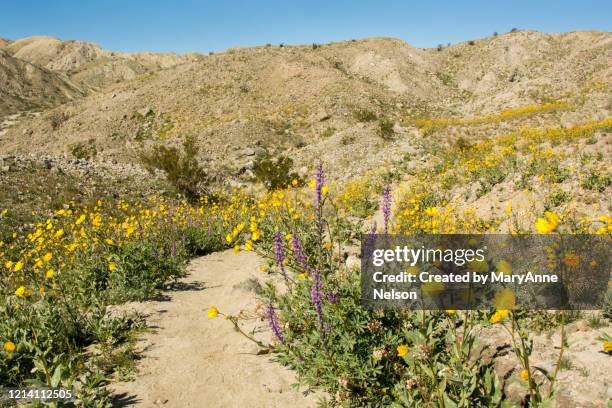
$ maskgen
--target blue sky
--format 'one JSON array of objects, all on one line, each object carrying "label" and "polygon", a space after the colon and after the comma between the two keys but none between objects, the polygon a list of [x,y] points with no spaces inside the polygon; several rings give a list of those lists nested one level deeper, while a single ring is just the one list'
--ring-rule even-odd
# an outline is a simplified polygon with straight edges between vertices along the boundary
[{"label": "blue sky", "polygon": [[502,33],[514,27],[534,29],[547,32],[555,32],[585,29],[612,31],[612,4],[610,0],[504,1],[491,0],[469,1],[362,1],[358,0],[258,1],[132,0],[34,0],[13,0],[3,2],[0,15],[0,37],[14,39],[32,35],[50,35],[65,39],[77,39],[95,42],[105,48],[118,51],[151,51],[202,52],[222,50],[231,47],[260,45],[268,43],[305,44],[378,36],[398,37],[417,47],[433,47],[440,43],[452,43],[490,35],[495,31]]}]

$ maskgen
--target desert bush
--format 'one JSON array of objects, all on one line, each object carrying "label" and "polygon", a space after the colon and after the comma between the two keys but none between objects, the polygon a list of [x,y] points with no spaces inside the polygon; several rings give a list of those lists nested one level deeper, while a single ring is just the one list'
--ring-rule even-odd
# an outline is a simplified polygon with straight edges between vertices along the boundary
[{"label": "desert bush", "polygon": [[326,139],[334,135],[336,131],[337,130],[333,127],[328,127],[322,132],[321,137]]},{"label": "desert bush", "polygon": [[79,142],[69,145],[70,152],[75,158],[88,160],[94,158],[97,154],[97,149],[95,139],[91,139],[86,142]]},{"label": "desert bush", "polygon": [[544,205],[546,210],[550,210],[559,207],[568,203],[572,199],[572,194],[561,190],[557,190],[552,192],[546,196]]},{"label": "desert bush", "polygon": [[49,117],[49,122],[53,130],[57,130],[67,119],[68,121],[68,116],[65,112],[57,111],[52,112]]},{"label": "desert bush", "polygon": [[378,116],[373,111],[366,109],[360,109],[354,112],[354,117],[360,122],[370,122],[374,121],[378,119]]},{"label": "desert bush", "polygon": [[163,171],[169,183],[173,185],[176,189],[190,199],[195,199],[206,192],[207,173],[199,163],[198,158],[198,154],[199,150],[193,137],[186,137],[184,141],[181,149],[174,146],[169,147],[162,145],[156,145],[148,152],[140,152],[140,159],[144,166],[151,172],[158,170]]},{"label": "desert bush", "polygon": [[581,185],[583,188],[600,192],[604,192],[608,186],[612,185],[612,177],[608,174],[600,174],[596,169],[592,169],[581,179]]},{"label": "desert bush", "polygon": [[292,171],[293,165],[293,160],[287,156],[281,155],[274,157],[268,153],[265,153],[258,156],[254,162],[253,171],[256,179],[260,182],[270,191],[286,187],[287,185],[291,185],[295,179],[295,184],[301,184],[302,182],[301,177],[296,173]]},{"label": "desert bush", "polygon": [[459,137],[456,142],[456,147],[462,152],[467,152],[472,147],[470,142],[466,139],[463,137]]},{"label": "desert bush", "polygon": [[389,141],[394,139],[395,133],[394,128],[393,130],[394,125],[392,121],[388,119],[381,119],[378,123],[378,127],[377,134],[384,140]]}]

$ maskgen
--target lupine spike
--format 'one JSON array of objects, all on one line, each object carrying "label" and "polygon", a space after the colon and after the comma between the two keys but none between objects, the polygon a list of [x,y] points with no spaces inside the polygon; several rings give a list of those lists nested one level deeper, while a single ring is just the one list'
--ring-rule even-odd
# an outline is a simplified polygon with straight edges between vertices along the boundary
[{"label": "lupine spike", "polygon": [[291,243],[293,250],[294,256],[297,261],[304,269],[309,270],[310,268],[307,259],[300,241],[295,232],[292,234]]},{"label": "lupine spike", "polygon": [[279,342],[284,343],[285,341],[278,319],[274,305],[270,301],[266,307],[266,316],[268,320],[269,326],[272,332]]}]

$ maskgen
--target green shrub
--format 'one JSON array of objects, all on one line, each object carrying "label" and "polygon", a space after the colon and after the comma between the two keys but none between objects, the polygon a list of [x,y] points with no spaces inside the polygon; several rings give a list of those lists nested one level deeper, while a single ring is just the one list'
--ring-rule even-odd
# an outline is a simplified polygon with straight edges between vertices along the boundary
[{"label": "green shrub", "polygon": [[270,191],[283,188],[291,184],[293,180],[297,180],[299,184],[302,184],[302,180],[297,173],[291,171],[293,166],[293,160],[285,155],[280,155],[274,159],[268,152],[257,157],[254,163],[253,170],[256,179],[260,182]]},{"label": "green shrub", "polygon": [[322,132],[321,137],[324,138],[328,138],[332,136],[333,136],[336,131],[337,130],[333,127],[328,127]]},{"label": "green shrub", "polygon": [[581,186],[586,189],[593,190],[599,192],[604,192],[609,185],[612,184],[612,178],[607,174],[601,174],[597,171],[592,169],[589,173],[582,178],[581,182]]},{"label": "green shrub", "polygon": [[546,198],[544,205],[546,210],[550,210],[568,203],[572,197],[571,193],[560,190],[551,192]]},{"label": "green shrub", "polygon": [[392,140],[393,140],[395,133],[393,127],[394,126],[393,122],[387,119],[381,119],[380,121],[379,119],[378,130],[378,134],[382,139],[387,141]]},{"label": "green shrub", "polygon": [[173,185],[176,189],[190,199],[195,199],[207,191],[203,186],[207,181],[207,175],[204,169],[200,165],[197,157],[199,150],[195,143],[195,139],[191,137],[187,137],[183,144],[182,149],[173,146],[169,147],[162,145],[156,145],[148,152],[140,152],[140,159],[144,166],[151,172],[158,170],[163,171],[169,183]]},{"label": "green shrub", "polygon": [[75,158],[88,160],[94,158],[97,154],[97,149],[95,139],[90,139],[86,142],[79,142],[69,145],[70,152]]},{"label": "green shrub", "polygon": [[377,120],[377,115],[373,111],[366,109],[360,109],[354,112],[354,117],[360,122],[371,122]]},{"label": "green shrub", "polygon": [[57,130],[69,117],[65,112],[54,111],[56,112],[51,113],[49,117],[49,122],[53,130]]}]

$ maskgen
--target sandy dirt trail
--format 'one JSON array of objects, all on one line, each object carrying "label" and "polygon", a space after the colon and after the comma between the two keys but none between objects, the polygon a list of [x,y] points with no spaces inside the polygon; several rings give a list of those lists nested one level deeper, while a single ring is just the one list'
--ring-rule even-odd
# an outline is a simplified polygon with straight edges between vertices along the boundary
[{"label": "sandy dirt trail", "polygon": [[[154,330],[144,335],[138,348],[143,350],[142,358],[137,364],[137,372],[135,381],[114,384],[117,406],[158,407],[311,407],[316,406],[317,398],[314,394],[305,395],[290,386],[296,381],[294,373],[274,362],[266,355],[255,355],[257,347],[234,330],[230,322],[220,317],[212,320],[207,319],[206,308],[215,305],[221,312],[235,314],[242,310],[253,311],[256,305],[252,278],[261,281],[265,278],[258,268],[263,262],[255,253],[247,252],[235,254],[231,251],[224,251],[193,260],[188,267],[188,276],[181,281],[176,290],[164,292],[167,300],[135,304],[130,307],[147,315],[147,322]],[[268,340],[269,336],[267,322],[256,319],[245,325],[248,330],[254,327],[259,331],[258,338]]]}]

